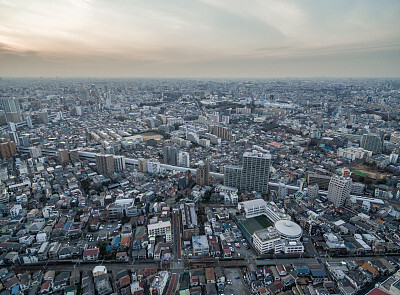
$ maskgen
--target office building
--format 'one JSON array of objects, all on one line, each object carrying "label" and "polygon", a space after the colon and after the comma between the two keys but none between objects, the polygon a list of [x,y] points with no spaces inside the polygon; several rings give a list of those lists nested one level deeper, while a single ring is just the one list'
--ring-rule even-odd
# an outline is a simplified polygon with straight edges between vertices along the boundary
[{"label": "office building", "polygon": [[328,198],[334,205],[336,207],[342,206],[345,202],[350,196],[350,192],[352,187],[352,182],[351,178],[348,178],[337,176],[336,175],[331,178],[328,189]]},{"label": "office building", "polygon": [[370,133],[368,134],[364,134],[361,139],[360,146],[365,149],[373,152],[374,153],[380,153],[382,150],[382,142],[381,137],[377,134]]},{"label": "office building", "polygon": [[114,159],[113,155],[98,154],[95,156],[97,169],[98,173],[102,174],[103,175],[110,174],[115,172],[115,166]]},{"label": "office building", "polygon": [[208,185],[209,185],[210,181],[209,182],[210,174],[210,166],[208,161],[206,161],[206,162],[202,164],[197,168],[196,175],[196,183],[201,186]]},{"label": "office building", "polygon": [[22,121],[21,111],[20,108],[18,99],[14,98],[2,98],[1,101],[2,106],[5,113],[7,122],[18,122]]},{"label": "office building", "polygon": [[15,143],[14,142],[4,138],[1,138],[0,141],[0,154],[2,159],[7,159],[15,155],[16,151]]}]

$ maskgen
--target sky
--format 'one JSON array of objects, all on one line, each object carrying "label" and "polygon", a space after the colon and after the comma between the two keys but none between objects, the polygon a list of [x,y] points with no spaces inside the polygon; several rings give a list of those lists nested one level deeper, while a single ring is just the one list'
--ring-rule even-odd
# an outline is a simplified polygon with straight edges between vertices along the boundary
[{"label": "sky", "polygon": [[295,1],[279,0],[28,0],[0,0],[0,77],[170,77],[263,78],[286,77],[400,77],[400,0],[299,0]]}]

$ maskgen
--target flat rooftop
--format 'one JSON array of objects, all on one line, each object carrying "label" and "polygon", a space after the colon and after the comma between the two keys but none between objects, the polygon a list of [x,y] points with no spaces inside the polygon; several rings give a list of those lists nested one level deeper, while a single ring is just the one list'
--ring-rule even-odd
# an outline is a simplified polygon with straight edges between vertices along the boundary
[{"label": "flat rooftop", "polygon": [[242,221],[241,221],[243,225],[249,233],[251,236],[256,231],[268,228],[268,227],[273,225],[267,217],[263,216],[258,216],[258,217],[246,219]]}]

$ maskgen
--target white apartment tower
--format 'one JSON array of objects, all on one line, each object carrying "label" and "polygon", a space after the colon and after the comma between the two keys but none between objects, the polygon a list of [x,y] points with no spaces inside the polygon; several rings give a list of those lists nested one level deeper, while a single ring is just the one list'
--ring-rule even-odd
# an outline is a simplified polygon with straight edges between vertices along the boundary
[{"label": "white apartment tower", "polygon": [[333,176],[330,181],[329,183],[328,192],[328,198],[334,205],[336,207],[342,206],[345,203],[346,199],[350,197],[350,193],[352,185],[352,180],[348,177],[344,178],[346,177]]},{"label": "white apartment tower", "polygon": [[251,191],[256,191],[260,193],[268,193],[268,186],[270,170],[271,160],[271,154],[259,152],[255,150],[251,152],[245,152],[243,155],[243,166],[241,182],[241,186],[244,190]]}]

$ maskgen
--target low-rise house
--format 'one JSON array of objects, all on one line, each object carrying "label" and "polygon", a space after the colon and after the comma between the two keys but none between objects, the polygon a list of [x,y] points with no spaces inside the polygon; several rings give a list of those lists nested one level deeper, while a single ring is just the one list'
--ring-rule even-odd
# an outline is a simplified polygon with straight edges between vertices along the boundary
[{"label": "low-rise house", "polygon": [[69,272],[62,272],[56,276],[53,283],[53,291],[56,291],[64,289],[68,284],[69,280],[70,274]]},{"label": "low-rise house", "polygon": [[206,283],[209,284],[214,284],[216,283],[216,279],[215,275],[214,270],[213,268],[206,268],[205,271]]},{"label": "low-rise house", "polygon": [[94,261],[98,259],[99,253],[99,248],[93,248],[91,249],[87,249],[83,251],[83,255],[82,256],[83,260],[88,261]]},{"label": "low-rise house", "polygon": [[123,251],[125,252],[117,252],[116,255],[116,260],[119,261],[128,261],[129,259],[128,254],[127,256],[127,252]]},{"label": "low-rise house", "polygon": [[40,290],[40,294],[49,294],[51,290],[51,281],[44,281],[42,285]]},{"label": "low-rise house", "polygon": [[95,278],[95,287],[98,295],[107,295],[112,293],[113,291],[109,278],[107,274],[105,274]]},{"label": "low-rise house", "polygon": [[59,251],[58,254],[59,259],[68,259],[72,257],[71,248],[70,246],[62,246]]}]

